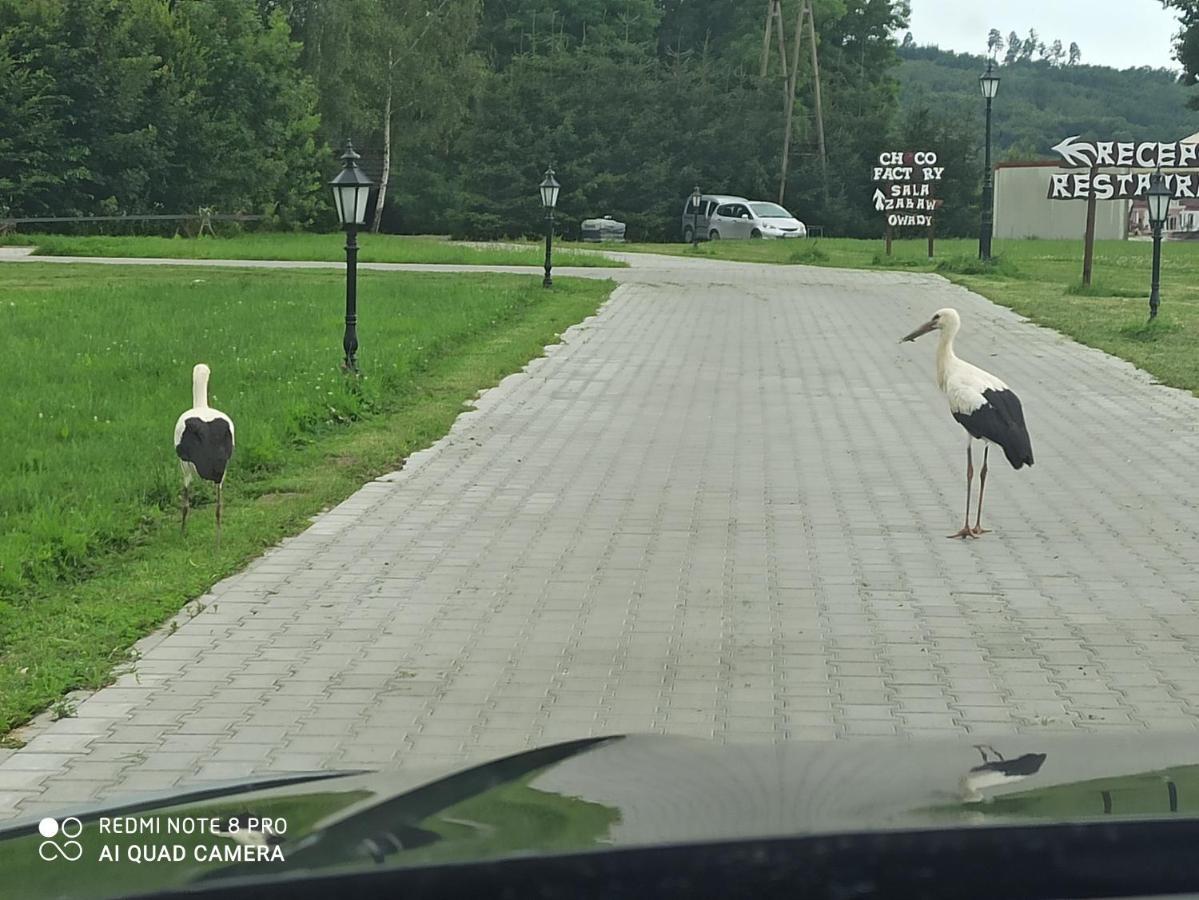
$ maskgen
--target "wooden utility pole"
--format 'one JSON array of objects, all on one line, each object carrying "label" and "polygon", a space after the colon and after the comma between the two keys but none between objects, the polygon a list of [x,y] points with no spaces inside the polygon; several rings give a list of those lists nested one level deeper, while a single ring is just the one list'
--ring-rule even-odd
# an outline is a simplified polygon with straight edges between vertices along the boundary
[{"label": "wooden utility pole", "polygon": [[803,40],[803,26],[805,18],[809,11],[809,0],[803,0],[799,5],[794,37],[792,64],[789,78],[785,78],[786,88],[786,95],[784,125],[784,140],[782,153],[778,201],[781,206],[784,202],[786,181],[789,164],[790,148],[792,133],[792,124],[798,75],[800,51]]},{"label": "wooden utility pole", "polygon": [[767,5],[766,16],[763,35],[763,42],[760,60],[760,77],[766,77],[767,73],[770,49],[770,41],[776,0],[767,0]]},{"label": "wooden utility pole", "polygon": [[766,78],[768,72],[770,49],[770,39],[772,32],[777,22],[779,55],[783,79],[787,80],[787,66],[785,48],[785,31],[782,17],[781,0],[767,0],[767,9],[760,68],[760,77]]},{"label": "wooden utility pole", "polygon": [[814,15],[811,9],[810,0],[807,0],[808,10],[808,18],[813,76],[814,101],[818,147],[822,171],[822,188],[825,202],[828,202],[828,186],[826,152],[822,109],[819,67],[816,34],[814,28]]},{"label": "wooden utility pole", "polygon": [[[1082,281],[1083,287],[1090,287],[1092,279],[1093,258],[1096,212],[1096,197],[1094,187],[1092,185],[1087,202],[1086,221],[1084,236],[1084,255]],[[1090,183],[1093,185],[1098,172],[1098,167],[1091,167],[1090,172]]]},{"label": "wooden utility pole", "polygon": [[[786,93],[784,123],[784,138],[780,174],[778,203],[784,202],[790,155],[794,109],[805,23],[807,27],[811,49],[813,77],[814,103],[818,147],[822,169],[823,190],[827,199],[827,170],[819,76],[818,51],[811,0],[799,0],[790,69],[788,73],[785,58],[783,62],[783,73]],[[771,24],[777,18],[780,35],[780,57],[783,52],[783,27],[780,0],[770,0],[767,16],[767,25],[764,39],[761,72],[764,77],[767,73]]]}]

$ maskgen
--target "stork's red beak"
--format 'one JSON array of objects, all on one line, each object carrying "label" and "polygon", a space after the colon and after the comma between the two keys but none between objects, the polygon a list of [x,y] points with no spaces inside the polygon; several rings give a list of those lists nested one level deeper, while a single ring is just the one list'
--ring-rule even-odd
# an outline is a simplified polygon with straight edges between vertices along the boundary
[{"label": "stork's red beak", "polygon": [[936,328],[936,324],[934,320],[930,320],[901,339],[901,342],[913,341],[920,336],[929,332]]}]

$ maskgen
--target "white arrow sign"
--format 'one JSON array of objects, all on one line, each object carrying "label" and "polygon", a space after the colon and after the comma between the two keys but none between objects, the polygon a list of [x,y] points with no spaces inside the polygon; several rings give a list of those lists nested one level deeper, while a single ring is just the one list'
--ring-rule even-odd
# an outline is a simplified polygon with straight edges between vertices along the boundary
[{"label": "white arrow sign", "polygon": [[886,199],[883,193],[878,189],[876,189],[873,196],[874,204],[876,210],[881,211],[884,209]]},{"label": "white arrow sign", "polygon": [[1091,166],[1095,157],[1095,148],[1093,144],[1085,142],[1074,144],[1079,136],[1075,135],[1066,138],[1051,149],[1057,152],[1072,166]]},{"label": "white arrow sign", "polygon": [[1099,167],[1108,166],[1150,168],[1186,167],[1194,164],[1199,158],[1199,146],[1190,142],[1119,141],[1103,141],[1089,142],[1079,141],[1077,135],[1068,137],[1051,148],[1062,156],[1064,167]]}]

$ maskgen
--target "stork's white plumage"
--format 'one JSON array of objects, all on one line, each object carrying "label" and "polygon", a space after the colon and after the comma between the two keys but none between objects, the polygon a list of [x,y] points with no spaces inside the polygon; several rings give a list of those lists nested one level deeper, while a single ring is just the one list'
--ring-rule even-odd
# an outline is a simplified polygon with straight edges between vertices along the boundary
[{"label": "stork's white plumage", "polygon": [[[950,307],[936,312],[929,321],[904,337],[901,341],[911,341],[935,329],[941,332],[937,353],[937,382],[948,399],[951,413],[968,433],[966,519],[963,529],[949,537],[976,537],[986,532],[981,526],[981,511],[987,471],[987,459],[990,444],[999,446],[1014,469],[1033,464],[1032,448],[1019,398],[1006,384],[995,376],[958,358],[952,345],[961,323],[959,313]],[[984,457],[980,475],[980,493],[975,527],[969,525],[971,484],[973,476],[972,447],[975,440],[984,441]]]},{"label": "stork's white plumage", "polygon": [[983,761],[981,765],[973,767],[960,781],[963,802],[973,803],[982,802],[986,798],[982,791],[987,788],[1009,785],[1027,778],[1039,772],[1047,757],[1045,753],[1026,753],[1010,761],[988,744],[973,745],[979,751]]},{"label": "stork's white plumage", "polygon": [[183,476],[181,532],[186,533],[186,524],[190,507],[188,491],[193,478],[198,477],[216,484],[216,546],[219,551],[223,501],[223,484],[227,468],[234,449],[234,424],[228,415],[208,405],[207,392],[210,368],[201,362],[193,367],[193,406],[178,417],[174,433],[174,441]]}]

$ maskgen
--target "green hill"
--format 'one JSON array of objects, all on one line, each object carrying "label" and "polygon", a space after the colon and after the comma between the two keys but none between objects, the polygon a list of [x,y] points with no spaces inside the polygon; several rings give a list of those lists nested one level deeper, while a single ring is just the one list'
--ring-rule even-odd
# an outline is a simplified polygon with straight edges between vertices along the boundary
[{"label": "green hill", "polygon": [[[999,67],[1002,82],[994,104],[994,143],[997,159],[1053,158],[1051,147],[1066,136],[1078,134],[1097,139],[1174,140],[1199,131],[1199,111],[1188,108],[1187,102],[1197,92],[1179,84],[1175,70],[1144,67],[1121,70],[1091,65],[1055,65],[1039,60],[1017,62]],[[901,106],[905,112],[925,107],[958,120],[982,119],[984,106],[977,80],[987,61],[984,56],[947,51],[931,46],[908,46],[899,49],[902,62],[898,69]]]}]

